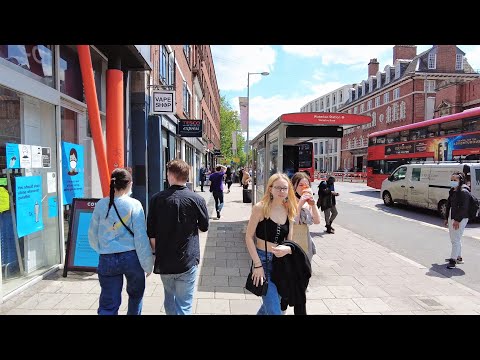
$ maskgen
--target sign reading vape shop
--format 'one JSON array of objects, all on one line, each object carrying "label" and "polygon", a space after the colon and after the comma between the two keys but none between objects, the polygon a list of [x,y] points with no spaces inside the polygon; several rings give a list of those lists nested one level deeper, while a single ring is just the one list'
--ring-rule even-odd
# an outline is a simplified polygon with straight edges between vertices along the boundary
[{"label": "sign reading vape shop", "polygon": [[74,198],[72,206],[69,221],[69,228],[66,249],[65,263],[63,277],[66,277],[69,270],[74,271],[96,271],[99,259],[99,255],[90,245],[88,239],[88,231],[90,222],[94,208],[99,199],[89,198]]},{"label": "sign reading vape shop", "polygon": [[152,105],[151,114],[168,114],[173,115],[175,112],[175,91],[165,90],[152,90],[152,102],[151,100]]},{"label": "sign reading vape shop", "polygon": [[85,146],[66,142],[62,142],[62,171],[63,193],[63,205],[71,204],[74,198],[80,198],[84,196],[84,147]]},{"label": "sign reading vape shop", "polygon": [[42,213],[42,176],[31,176],[27,177],[15,177],[16,208],[17,230],[19,238],[32,233],[43,229],[44,227]]},{"label": "sign reading vape shop", "polygon": [[178,134],[182,137],[202,137],[202,120],[179,119],[178,122]]}]

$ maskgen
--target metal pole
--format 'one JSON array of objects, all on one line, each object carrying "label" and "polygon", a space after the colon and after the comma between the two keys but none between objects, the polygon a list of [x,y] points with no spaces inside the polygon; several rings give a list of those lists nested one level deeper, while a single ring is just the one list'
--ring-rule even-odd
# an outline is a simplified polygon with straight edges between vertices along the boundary
[{"label": "metal pole", "polygon": [[248,168],[249,164],[248,162],[249,158],[249,148],[250,150],[249,142],[249,79],[250,73],[248,73],[247,78],[247,141],[247,145],[246,150],[247,148],[246,161],[246,165]]}]

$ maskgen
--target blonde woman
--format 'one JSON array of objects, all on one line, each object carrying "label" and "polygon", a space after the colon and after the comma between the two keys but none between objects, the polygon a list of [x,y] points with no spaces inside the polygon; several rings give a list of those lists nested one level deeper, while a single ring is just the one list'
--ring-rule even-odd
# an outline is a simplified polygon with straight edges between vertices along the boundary
[{"label": "blonde woman", "polygon": [[[278,173],[270,176],[264,196],[261,201],[254,205],[252,209],[252,213],[246,231],[246,245],[253,262],[253,271],[252,275],[254,284],[263,283],[264,279],[267,279],[269,283],[266,295],[262,297],[262,304],[257,315],[281,315],[280,298],[276,285],[271,280],[272,264],[273,256],[282,257],[293,252],[290,247],[282,244],[285,241],[291,241],[293,237],[292,229],[297,207],[295,196],[291,182],[285,174]],[[265,253],[265,245],[267,249]]]}]

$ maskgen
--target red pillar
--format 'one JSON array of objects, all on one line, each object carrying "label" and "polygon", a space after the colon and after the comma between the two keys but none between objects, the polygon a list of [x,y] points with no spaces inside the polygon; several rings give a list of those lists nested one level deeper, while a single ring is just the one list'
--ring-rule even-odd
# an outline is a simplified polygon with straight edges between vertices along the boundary
[{"label": "red pillar", "polygon": [[100,116],[93,71],[89,45],[77,45],[79,60],[82,76],[88,112],[89,122],[93,139],[96,157],[97,161],[103,196],[105,197],[109,195],[109,191],[110,175],[107,163],[107,159],[105,149],[105,144],[102,131]]},{"label": "red pillar", "polygon": [[123,71],[116,69],[107,69],[107,81],[106,118],[107,160],[110,173],[117,167],[124,167],[124,109],[123,105],[124,101],[123,90]]}]

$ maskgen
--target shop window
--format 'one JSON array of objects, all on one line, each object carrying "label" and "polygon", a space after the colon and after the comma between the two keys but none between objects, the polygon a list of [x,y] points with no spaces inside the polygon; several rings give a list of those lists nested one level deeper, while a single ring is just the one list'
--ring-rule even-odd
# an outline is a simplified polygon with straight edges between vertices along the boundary
[{"label": "shop window", "polygon": [[51,87],[54,87],[53,64],[54,45],[0,45],[0,62],[5,65],[15,70],[20,72],[29,77],[39,81]]},{"label": "shop window", "polygon": [[79,101],[84,102],[83,85],[77,50],[74,45],[60,45],[60,69],[59,73],[60,79],[60,91],[65,94]]}]

